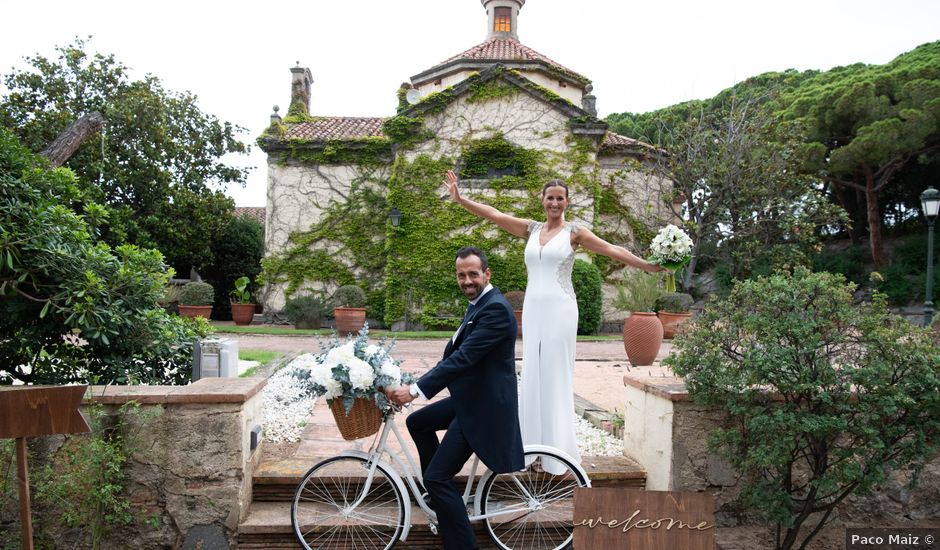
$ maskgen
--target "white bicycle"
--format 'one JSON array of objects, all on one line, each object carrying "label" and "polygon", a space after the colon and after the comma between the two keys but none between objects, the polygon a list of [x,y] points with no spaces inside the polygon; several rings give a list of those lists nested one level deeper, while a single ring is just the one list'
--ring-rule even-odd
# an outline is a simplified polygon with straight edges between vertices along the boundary
[{"label": "white bicycle", "polygon": [[[419,485],[421,474],[405,440],[392,419],[396,411],[390,410],[384,416],[382,425],[369,451],[348,450],[318,463],[307,472],[297,487],[292,501],[291,514],[293,530],[302,547],[308,549],[390,549],[399,541],[405,541],[411,528],[412,496],[420,509],[428,518],[431,531],[437,534],[436,515],[426,502]],[[573,500],[575,487],[590,487],[588,476],[576,461],[564,452],[549,446],[531,445],[524,448],[526,465],[538,460],[540,464],[562,465],[564,471],[555,475],[531,467],[525,471],[497,474],[485,468],[477,482],[478,458],[474,456],[463,499],[468,508],[472,506],[471,521],[483,521],[492,540],[502,549],[555,549],[567,547],[573,538]],[[400,453],[393,452],[386,444],[390,433],[394,434],[402,449]]]}]

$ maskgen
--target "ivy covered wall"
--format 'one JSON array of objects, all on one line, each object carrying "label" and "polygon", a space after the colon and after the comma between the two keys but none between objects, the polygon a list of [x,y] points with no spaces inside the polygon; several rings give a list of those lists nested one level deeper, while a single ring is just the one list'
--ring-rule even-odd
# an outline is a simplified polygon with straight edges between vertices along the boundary
[{"label": "ivy covered wall", "polygon": [[[596,154],[603,134],[577,135],[571,114],[580,110],[558,96],[504,70],[475,75],[459,85],[428,96],[417,105],[401,109],[399,115],[385,120],[383,130],[395,159],[387,164],[351,160],[340,144],[334,144],[333,158],[287,150],[272,168],[282,175],[296,170],[292,180],[316,181],[317,193],[298,193],[298,187],[278,195],[281,204],[296,196],[315,204],[317,217],[306,229],[292,232],[284,246],[264,260],[264,278],[287,297],[309,287],[329,291],[342,284],[355,283],[370,292],[370,315],[390,326],[399,323],[456,327],[466,306],[454,280],[454,255],[461,246],[477,245],[489,253],[494,284],[504,291],[524,289],[526,277],[523,257],[525,242],[470,214],[450,200],[442,180],[448,168],[459,171],[463,194],[520,217],[543,220],[540,191],[547,179],[560,178],[567,182],[571,193],[568,220],[587,225],[612,242],[625,245],[641,232],[639,227],[618,223],[599,229],[594,222],[601,217],[617,218],[630,209],[622,203],[627,194],[617,190],[622,177],[603,178]],[[401,224],[394,228],[388,220],[388,212],[393,206],[401,212]],[[332,179],[355,172],[348,186]]]}]

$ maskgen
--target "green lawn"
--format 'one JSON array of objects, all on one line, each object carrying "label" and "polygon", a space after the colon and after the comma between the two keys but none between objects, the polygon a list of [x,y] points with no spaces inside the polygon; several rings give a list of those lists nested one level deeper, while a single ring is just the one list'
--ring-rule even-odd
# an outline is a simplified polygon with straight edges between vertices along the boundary
[{"label": "green lawn", "polygon": [[275,359],[283,354],[282,352],[266,350],[261,350],[246,349],[242,350],[239,350],[239,359],[243,361],[257,361],[261,365],[250,368],[238,376],[245,377],[253,376],[260,366],[264,365]]}]

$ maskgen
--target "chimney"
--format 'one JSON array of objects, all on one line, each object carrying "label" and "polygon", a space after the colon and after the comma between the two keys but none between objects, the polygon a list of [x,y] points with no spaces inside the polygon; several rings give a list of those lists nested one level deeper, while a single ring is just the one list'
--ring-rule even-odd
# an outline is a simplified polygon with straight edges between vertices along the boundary
[{"label": "chimney", "polygon": [[309,115],[310,105],[310,96],[311,86],[313,82],[311,73],[309,69],[300,67],[298,61],[296,66],[290,69],[292,74],[291,95],[291,102],[288,111],[288,116],[294,116],[298,115],[305,116]]},{"label": "chimney", "polygon": [[582,97],[582,109],[588,112],[591,116],[597,117],[596,100],[596,96],[592,95],[593,87],[591,84],[588,84],[585,89],[585,93]]},{"label": "chimney", "polygon": [[488,18],[487,40],[494,39],[503,39],[510,38],[518,41],[517,23],[518,19],[518,14],[526,0],[480,0],[486,10]]}]

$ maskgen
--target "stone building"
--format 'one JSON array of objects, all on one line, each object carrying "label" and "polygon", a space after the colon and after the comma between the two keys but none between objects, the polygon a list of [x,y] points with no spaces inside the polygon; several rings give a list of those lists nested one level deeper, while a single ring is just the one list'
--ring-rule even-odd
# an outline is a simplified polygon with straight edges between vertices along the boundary
[{"label": "stone building", "polygon": [[[442,182],[445,169],[457,168],[466,194],[525,218],[543,219],[538,194],[545,180],[559,176],[568,183],[572,193],[568,219],[589,226],[601,237],[639,252],[667,211],[659,199],[660,186],[641,170],[656,152],[650,145],[609,131],[606,123],[598,119],[590,80],[519,41],[519,14],[526,0],[481,0],[486,13],[487,32],[485,41],[413,76],[398,90],[399,112],[387,118],[323,117],[308,113],[312,73],[302,66],[292,68],[291,106],[283,119],[276,110],[258,143],[268,155],[265,276],[268,283],[264,295],[266,309],[280,309],[286,297],[308,289],[328,294],[341,284],[356,284],[368,290],[374,317],[389,324],[429,325],[462,308],[453,280],[453,253],[459,245],[478,244],[495,257],[494,282],[505,291],[524,286],[523,243],[468,215],[447,200]],[[600,265],[607,281],[616,281],[618,266]],[[618,313],[605,310],[606,320],[616,320]]]}]

